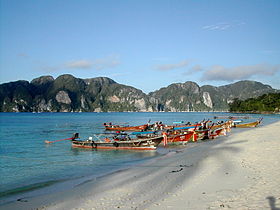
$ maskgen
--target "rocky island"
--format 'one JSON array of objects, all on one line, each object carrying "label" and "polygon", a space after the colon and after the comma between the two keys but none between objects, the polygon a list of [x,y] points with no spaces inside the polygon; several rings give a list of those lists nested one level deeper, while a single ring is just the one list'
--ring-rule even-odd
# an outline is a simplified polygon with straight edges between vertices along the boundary
[{"label": "rocky island", "polygon": [[107,112],[111,111],[120,112],[128,111],[137,112],[152,112],[165,111],[178,112],[201,111],[229,111],[229,103],[231,103],[236,99],[243,100],[260,96],[267,93],[275,93],[280,91],[275,89],[270,86],[254,81],[241,81],[231,84],[217,87],[209,85],[200,86],[194,82],[188,81],[184,83],[175,83],[150,93],[146,94],[140,90],[130,86],[120,84],[109,78],[101,77],[86,79],[77,78],[68,74],[59,76],[55,79],[51,76],[44,76],[34,79],[30,82],[22,80],[6,83],[0,85],[0,111],[3,112]]}]

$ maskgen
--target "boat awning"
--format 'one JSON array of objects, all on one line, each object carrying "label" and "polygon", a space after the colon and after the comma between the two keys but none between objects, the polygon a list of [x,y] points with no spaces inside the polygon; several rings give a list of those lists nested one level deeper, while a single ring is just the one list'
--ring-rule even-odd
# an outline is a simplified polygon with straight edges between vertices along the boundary
[{"label": "boat awning", "polygon": [[174,130],[178,130],[185,129],[195,128],[197,126],[188,126],[186,127],[175,127]]},{"label": "boat awning", "polygon": [[135,135],[148,134],[152,134],[156,132],[154,131],[146,131],[142,132],[133,132],[130,134]]}]

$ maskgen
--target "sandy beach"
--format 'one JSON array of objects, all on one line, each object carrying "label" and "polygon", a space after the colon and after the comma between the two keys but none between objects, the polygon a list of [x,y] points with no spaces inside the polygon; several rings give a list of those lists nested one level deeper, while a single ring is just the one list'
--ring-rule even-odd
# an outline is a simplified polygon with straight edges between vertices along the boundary
[{"label": "sandy beach", "polygon": [[99,178],[88,181],[70,190],[31,198],[22,198],[15,202],[0,206],[0,209],[156,209],[262,209],[280,209],[280,121],[270,125],[237,132],[233,129],[231,133],[227,136],[220,137],[214,140],[198,143],[194,146],[190,144],[185,148],[179,148],[167,154],[140,165]]}]

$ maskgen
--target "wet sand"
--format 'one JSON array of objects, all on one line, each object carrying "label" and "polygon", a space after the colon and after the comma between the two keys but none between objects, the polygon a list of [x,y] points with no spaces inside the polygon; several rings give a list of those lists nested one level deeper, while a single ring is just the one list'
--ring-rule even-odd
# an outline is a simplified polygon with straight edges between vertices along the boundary
[{"label": "wet sand", "polygon": [[280,121],[271,125],[250,129],[246,129],[242,132],[237,132],[233,129],[230,135],[197,144],[197,146],[178,149],[141,165],[86,182],[70,190],[32,198],[24,198],[20,200],[0,207],[0,209],[157,209],[245,209],[280,209]]}]

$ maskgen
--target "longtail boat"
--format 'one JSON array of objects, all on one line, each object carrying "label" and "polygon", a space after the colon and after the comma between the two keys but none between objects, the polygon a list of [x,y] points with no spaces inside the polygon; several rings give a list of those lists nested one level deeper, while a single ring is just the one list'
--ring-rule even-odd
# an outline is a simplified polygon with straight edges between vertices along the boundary
[{"label": "longtail boat", "polygon": [[234,126],[232,127],[243,128],[250,128],[258,126],[261,122],[263,118],[260,119],[254,122],[239,124],[234,124]]},{"label": "longtail boat", "polygon": [[182,130],[186,130],[190,129],[191,130],[195,130],[193,129],[202,125],[202,123],[198,123],[196,124],[190,124],[174,125],[167,125],[163,128],[165,129],[169,129]]},{"label": "longtail boat", "polygon": [[163,131],[151,131],[137,132],[133,132],[132,135],[136,135],[139,138],[143,138],[152,137],[159,134],[156,133],[161,133],[164,135],[166,135],[166,140],[165,144],[172,143],[186,143],[190,141],[196,141],[198,140],[198,136],[195,131],[177,130],[167,130]]},{"label": "longtail boat", "polygon": [[228,120],[228,121],[218,124],[214,124],[211,128],[213,130],[219,128],[223,128],[221,127],[225,128],[232,127],[233,121],[232,120]]},{"label": "longtail boat", "polygon": [[128,126],[112,125],[110,122],[109,124],[105,123],[104,124],[105,130],[112,131],[143,131],[147,129],[148,128],[148,124],[141,125],[137,126]]},{"label": "longtail boat", "polygon": [[214,139],[221,135],[226,135],[226,134],[228,130],[226,128],[220,127],[219,128],[211,129],[212,128],[197,130],[195,132],[197,135],[197,139],[200,140]]},{"label": "longtail boat", "polygon": [[168,142],[174,143],[174,142],[178,143],[193,142],[199,141],[197,140],[209,139],[208,134],[212,131],[208,128],[210,120],[204,120],[200,122],[195,124],[190,124],[190,123],[173,127],[171,132],[167,133],[168,135]]},{"label": "longtail boat", "polygon": [[238,119],[249,119],[249,116],[214,116],[214,119],[229,119],[233,120]]},{"label": "longtail boat", "polygon": [[211,132],[210,129],[198,129],[200,130],[196,130],[195,132],[197,135],[197,139],[200,140],[204,140],[209,139],[209,133]]},{"label": "longtail boat", "polygon": [[198,140],[198,136],[195,131],[191,131],[187,132],[179,133],[173,132],[167,135],[167,142],[170,143],[186,143],[190,141],[196,141]]},{"label": "longtail boat", "polygon": [[226,135],[226,129],[221,127],[222,128],[218,128],[214,130],[210,130],[210,131],[208,135],[209,140],[210,139],[214,139],[221,135]]},{"label": "longtail boat", "polygon": [[77,148],[99,149],[120,150],[156,150],[157,146],[160,144],[163,139],[163,135],[156,136],[152,137],[142,138],[136,138],[132,139],[127,135],[124,136],[126,137],[116,138],[118,137],[110,138],[106,137],[101,139],[102,138],[97,138],[97,140],[93,140],[93,139],[94,138],[90,137],[86,140],[72,140],[72,147]]}]

